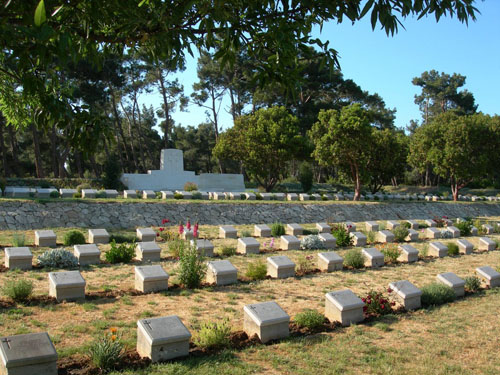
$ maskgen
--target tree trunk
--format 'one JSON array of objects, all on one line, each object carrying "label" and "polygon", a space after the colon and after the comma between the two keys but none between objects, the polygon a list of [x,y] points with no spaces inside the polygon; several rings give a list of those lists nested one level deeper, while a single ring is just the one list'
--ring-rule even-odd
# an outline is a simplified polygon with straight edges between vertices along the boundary
[{"label": "tree trunk", "polygon": [[83,178],[84,176],[83,168],[82,164],[81,155],[80,151],[76,150],[75,151],[75,162],[77,169],[79,178]]},{"label": "tree trunk", "polygon": [[54,124],[51,129],[50,137],[51,141],[51,154],[52,168],[55,179],[56,178],[60,177],[59,174],[59,170],[60,170],[58,161],[57,148],[57,137],[56,128]]},{"label": "tree trunk", "polygon": [[353,165],[352,164],[351,169],[353,176],[355,192],[353,199],[353,201],[358,201],[360,200],[361,190],[361,182],[359,173],[359,169],[357,165]]},{"label": "tree trunk", "polygon": [[42,162],[40,150],[39,139],[39,135],[37,130],[33,122],[30,126],[32,134],[34,147],[35,164],[36,172],[36,177],[39,178],[44,178],[45,176],[42,166]]},{"label": "tree trunk", "polygon": [[132,157],[133,163],[135,167],[135,172],[139,171],[139,168],[134,148],[133,141],[134,138],[132,132],[132,123],[129,115],[125,109],[121,100],[120,101],[120,105],[122,109],[122,110],[127,118],[128,125],[128,129],[130,141],[130,146]]},{"label": "tree trunk", "polygon": [[160,68],[158,68],[158,75],[157,75],[160,86],[161,93],[163,100],[164,112],[165,116],[164,137],[164,142],[165,148],[169,148],[168,140],[169,130],[169,107],[168,100],[166,92],[165,84],[162,73]]},{"label": "tree trunk", "polygon": [[7,153],[4,141],[4,123],[3,118],[0,113],[0,148],[2,156],[3,174],[2,172],[3,177],[8,177],[9,175],[9,169],[7,161]]},{"label": "tree trunk", "polygon": [[[122,145],[127,163],[128,163],[130,159],[126,145],[126,139],[123,130],[120,117],[118,111],[115,96],[114,91],[111,85],[109,85],[109,86],[112,102],[113,111],[118,132],[122,139]],[[120,144],[118,141],[118,145]]]}]

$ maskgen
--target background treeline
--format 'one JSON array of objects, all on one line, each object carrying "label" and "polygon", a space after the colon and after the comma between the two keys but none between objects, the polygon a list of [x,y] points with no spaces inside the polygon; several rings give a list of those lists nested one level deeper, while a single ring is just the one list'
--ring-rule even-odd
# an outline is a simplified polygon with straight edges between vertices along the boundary
[{"label": "background treeline", "polygon": [[[159,169],[161,148],[178,148],[184,151],[185,169],[197,172],[244,173],[247,181],[270,190],[284,180],[300,179],[306,188],[311,181],[350,184],[374,192],[387,184],[398,184],[434,186],[450,184],[458,189],[466,185],[480,187],[500,187],[500,177],[492,154],[499,143],[498,118],[478,114],[473,94],[463,89],[465,76],[429,71],[412,80],[422,90],[415,98],[423,117],[410,122],[405,131],[394,126],[396,109],[388,108],[379,94],[365,92],[354,81],[344,78],[340,71],[326,67],[320,56],[309,50],[303,57],[299,56],[302,79],[294,86],[270,82],[265,86],[254,79],[259,69],[247,55],[240,53],[233,64],[222,67],[210,53],[202,53],[198,61],[198,81],[193,86],[194,93],[188,98],[174,73],[185,70],[184,65],[153,62],[139,52],[120,57],[108,58],[100,69],[93,69],[91,64],[82,61],[61,71],[71,95],[72,105],[81,116],[72,116],[72,122],[62,125],[48,121],[15,126],[6,120],[15,116],[9,112],[9,97],[2,97],[0,108],[0,170],[3,177],[69,178],[102,178],[105,171],[111,168],[130,173]],[[179,126],[173,119],[173,112],[186,110],[189,101],[206,109],[206,121]],[[159,95],[162,105],[159,109],[139,104],[145,94]],[[220,123],[221,110],[230,113],[235,124],[232,128],[222,131]],[[468,171],[460,170],[456,163],[470,167]]]}]

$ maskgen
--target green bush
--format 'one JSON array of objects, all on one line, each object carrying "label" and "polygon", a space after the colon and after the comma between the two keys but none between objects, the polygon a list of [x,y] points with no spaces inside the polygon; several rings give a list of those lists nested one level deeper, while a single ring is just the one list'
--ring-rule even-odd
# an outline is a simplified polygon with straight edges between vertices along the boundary
[{"label": "green bush", "polygon": [[304,162],[300,165],[299,169],[298,178],[301,184],[302,188],[303,191],[306,192],[310,191],[312,187],[313,183],[313,172],[311,167],[308,162]]},{"label": "green bush", "polygon": [[45,252],[37,258],[38,263],[41,267],[54,268],[73,268],[78,266],[78,260],[73,253],[63,249],[53,249]]},{"label": "green bush", "polygon": [[297,272],[300,273],[305,274],[310,271],[314,270],[313,256],[311,255],[306,256],[302,255],[300,255],[297,260]]},{"label": "green bush", "polygon": [[458,255],[459,253],[459,248],[457,244],[453,243],[449,243],[447,244],[448,250],[448,255],[451,256]]},{"label": "green bush", "polygon": [[13,233],[12,242],[13,247],[24,247],[25,245],[25,235],[23,234],[16,234],[18,233],[14,234]]},{"label": "green bush", "polygon": [[231,327],[228,320],[224,319],[223,321],[219,322],[206,322],[202,324],[197,336],[195,336],[193,340],[195,344],[201,348],[206,349],[220,349],[224,348],[229,347],[231,343],[230,339],[231,331]]},{"label": "green bush", "polygon": [[192,194],[192,199],[195,200],[200,200],[202,199],[202,195],[201,192],[195,191]]},{"label": "green bush", "polygon": [[22,279],[18,280],[7,280],[3,288],[2,289],[3,295],[17,302],[20,302],[28,300],[32,293],[33,289],[33,285],[32,281]]},{"label": "green bush", "polygon": [[198,186],[195,183],[191,182],[186,182],[184,186],[184,191],[188,192],[193,191],[194,191],[198,190]]},{"label": "green bush", "polygon": [[456,297],[454,290],[450,287],[446,285],[439,283],[433,283],[422,287],[421,292],[422,290],[421,302],[424,307],[435,306],[440,305],[454,301]]},{"label": "green bush", "polygon": [[471,234],[473,224],[472,221],[468,220],[464,221],[462,221],[458,223],[456,223],[456,227],[460,230],[460,235],[463,236],[470,236]]},{"label": "green bush", "polygon": [[401,253],[397,245],[386,244],[381,250],[381,253],[384,254],[384,258],[385,262],[387,262],[396,263]]},{"label": "green bush", "polygon": [[261,201],[262,199],[263,201],[263,198],[261,194],[259,193],[255,193],[256,199],[257,200]]},{"label": "green bush", "polygon": [[465,278],[465,289],[470,292],[476,292],[480,289],[481,285],[481,282],[479,278],[475,276],[469,276]]},{"label": "green bush", "polygon": [[95,198],[102,199],[108,198],[107,197],[107,196],[106,192],[102,190],[103,191],[97,191],[95,195]]},{"label": "green bush", "polygon": [[108,241],[113,242],[113,241],[118,244],[121,243],[127,243],[134,242],[135,240],[135,236],[133,235],[115,234],[111,234]]},{"label": "green bush", "polygon": [[236,254],[236,249],[235,247],[227,246],[222,246],[221,251],[221,255],[224,256],[228,256],[226,257],[232,256]]},{"label": "green bush", "polygon": [[306,309],[294,316],[294,322],[300,327],[306,328],[310,330],[314,330],[322,326],[325,321],[325,316],[320,313],[316,310],[312,309]]},{"label": "green bush", "polygon": [[262,280],[266,278],[267,274],[267,266],[263,261],[259,260],[258,261],[251,263],[248,264],[248,269],[247,267],[246,275],[249,279],[254,280]]},{"label": "green bush", "polygon": [[252,236],[250,231],[248,230],[242,230],[240,234],[240,237],[244,238],[245,237],[250,237]]},{"label": "green bush", "polygon": [[168,242],[168,248],[171,255],[175,258],[179,258],[182,251],[183,251],[186,244],[186,241],[181,239],[174,239]]},{"label": "green bush", "polygon": [[174,193],[174,199],[183,199],[183,195],[180,193]]},{"label": "green bush", "polygon": [[103,372],[107,372],[115,368],[122,358],[124,351],[124,347],[115,334],[106,334],[105,336],[92,342],[89,348],[89,356],[92,363]]},{"label": "green bush", "polygon": [[82,194],[78,192],[76,193],[75,193],[71,196],[76,199],[82,198]]},{"label": "green bush", "polygon": [[347,251],[345,255],[344,256],[344,265],[348,267],[353,267],[351,268],[358,269],[364,267],[365,260],[365,256],[362,253],[360,249],[352,249],[348,251]]},{"label": "green bush", "polygon": [[367,238],[367,243],[372,244],[376,242],[376,232],[372,231],[366,231],[365,234]]},{"label": "green bush", "polygon": [[191,289],[199,287],[205,275],[206,271],[206,266],[203,259],[203,256],[199,255],[196,247],[188,244],[187,246],[181,247],[179,257],[179,281],[186,287]]},{"label": "green bush", "polygon": [[81,244],[85,244],[85,238],[84,234],[80,231],[76,230],[71,230],[67,232],[66,232],[63,238],[63,242],[65,246],[71,246]]},{"label": "green bush", "polygon": [[58,191],[51,191],[49,195],[51,199],[52,198],[55,199],[55,198],[59,198],[60,195]]},{"label": "green bush", "polygon": [[285,234],[285,228],[283,224],[279,222],[276,222],[271,225],[271,233],[273,237],[277,237],[281,236]]},{"label": "green bush", "polygon": [[83,189],[92,189],[92,186],[91,185],[87,183],[85,183],[78,185],[76,188],[77,192],[81,194]]},{"label": "green bush", "polygon": [[117,244],[114,240],[110,242],[111,247],[105,254],[105,258],[108,262],[113,264],[118,263],[129,263],[135,255],[135,249],[136,245],[135,242],[129,243],[123,243]]},{"label": "green bush", "polygon": [[399,226],[395,228],[392,231],[395,237],[395,241],[398,242],[402,242],[406,240],[404,239],[408,236],[409,232],[407,228],[402,226]]},{"label": "green bush", "polygon": [[104,163],[103,170],[102,183],[105,189],[123,190],[124,186],[120,180],[122,173],[121,167],[118,159],[116,154],[112,154]]},{"label": "green bush", "polygon": [[353,243],[353,241],[346,227],[342,224],[330,224],[331,228],[332,228],[331,231],[332,235],[336,238],[336,244],[338,247],[342,247],[351,246]]}]

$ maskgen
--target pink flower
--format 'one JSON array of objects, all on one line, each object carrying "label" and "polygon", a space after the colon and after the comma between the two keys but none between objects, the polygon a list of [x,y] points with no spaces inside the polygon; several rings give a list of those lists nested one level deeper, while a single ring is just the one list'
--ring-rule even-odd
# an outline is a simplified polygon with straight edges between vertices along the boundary
[{"label": "pink flower", "polygon": [[162,221],[162,225],[163,225],[170,222],[170,220],[168,219],[163,219]]},{"label": "pink flower", "polygon": [[198,223],[195,223],[193,231],[193,237],[196,238],[198,237],[198,231],[199,227]]},{"label": "pink flower", "polygon": [[385,309],[385,305],[383,303],[381,306],[382,309]]},{"label": "pink flower", "polygon": [[191,224],[189,219],[188,218],[186,225],[187,230],[190,231],[191,229]]},{"label": "pink flower", "polygon": [[160,232],[164,231],[164,229],[165,228],[161,227],[159,229]]},{"label": "pink flower", "polygon": [[182,223],[180,224],[179,225],[179,230],[178,228],[179,234],[183,234],[184,230],[184,227]]}]

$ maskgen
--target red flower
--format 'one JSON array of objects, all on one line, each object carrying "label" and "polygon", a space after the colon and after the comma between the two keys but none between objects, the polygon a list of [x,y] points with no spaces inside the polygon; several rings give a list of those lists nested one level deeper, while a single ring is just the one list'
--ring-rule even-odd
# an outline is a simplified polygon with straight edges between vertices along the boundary
[{"label": "red flower", "polygon": [[385,309],[385,305],[383,303],[381,306],[381,309]]},{"label": "red flower", "polygon": [[387,291],[388,293],[392,293],[393,290],[390,288],[388,288]]},{"label": "red flower", "polygon": [[183,234],[184,231],[184,227],[182,223],[179,225],[179,230],[178,228],[179,234]]},{"label": "red flower", "polygon": [[362,301],[365,302],[366,302],[366,299],[365,298],[361,298]]},{"label": "red flower", "polygon": [[168,219],[163,219],[162,221],[162,225],[163,225],[170,222],[170,220]]},{"label": "red flower", "polygon": [[165,228],[161,227],[159,229],[160,232],[164,231],[164,229]]},{"label": "red flower", "polygon": [[157,232],[156,235],[158,237],[161,235]]},{"label": "red flower", "polygon": [[187,230],[190,231],[191,229],[191,224],[189,219],[188,218],[186,225]]},{"label": "red flower", "polygon": [[397,304],[394,302],[395,301],[391,302],[391,306],[395,306]]}]

